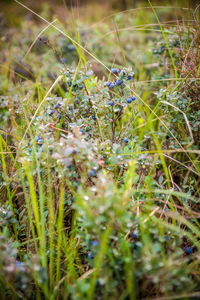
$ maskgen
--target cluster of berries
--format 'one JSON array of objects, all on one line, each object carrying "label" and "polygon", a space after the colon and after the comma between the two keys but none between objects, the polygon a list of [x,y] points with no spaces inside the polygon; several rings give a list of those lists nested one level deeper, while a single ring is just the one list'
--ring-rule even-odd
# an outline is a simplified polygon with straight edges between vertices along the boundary
[{"label": "cluster of berries", "polygon": [[82,90],[84,87],[83,83],[75,83],[77,82],[73,83],[73,86],[72,83],[72,81],[68,81],[67,84],[69,88],[72,86],[72,88],[73,91],[78,90]]},{"label": "cluster of berries", "polygon": [[[54,109],[50,110],[49,115],[49,116],[53,116],[53,115],[60,106],[60,104],[58,103],[56,104]],[[58,115],[58,119],[61,120],[62,117],[59,113]]]},{"label": "cluster of berries", "polygon": [[[120,70],[116,68],[112,68],[111,72],[113,73],[111,74],[119,75],[119,76],[116,81],[117,82],[112,81],[114,82],[107,81],[105,84],[105,86],[110,88],[112,89],[116,87],[114,86],[121,86],[123,83],[123,79],[127,80],[131,80],[133,78],[134,74],[133,72],[128,74],[127,73],[125,70]],[[135,96],[131,96],[127,98],[126,101],[128,104],[132,103],[136,98]],[[109,107],[114,105],[114,101],[112,100],[108,102]]]},{"label": "cluster of berries", "polygon": [[130,74],[127,75],[125,70],[122,70],[120,73],[120,70],[116,68],[112,68],[111,72],[113,73],[111,74],[119,75],[119,78],[117,78],[116,82],[112,81],[114,82],[109,82],[109,81],[105,83],[105,86],[110,88],[112,89],[116,86],[121,86],[123,83],[122,77],[123,79],[126,75],[128,76],[124,79],[130,80],[134,77],[132,76],[134,75]]},{"label": "cluster of berries", "polygon": [[136,98],[135,96],[131,96],[127,98],[126,101],[129,105],[130,104],[137,99]]},{"label": "cluster of berries", "polygon": [[[116,68],[112,68],[111,72],[116,75],[118,75],[120,73],[121,78],[122,77],[126,76],[126,74],[127,74],[125,70],[123,70],[120,72],[120,70]],[[128,80],[131,80],[133,77],[133,72],[132,74],[128,74],[127,77]]]},{"label": "cluster of berries", "polygon": [[[126,101],[129,105],[130,104],[137,99],[136,98],[135,96],[131,96],[127,98]],[[110,106],[113,106],[114,105],[114,101],[112,100],[108,102],[109,107]]]}]

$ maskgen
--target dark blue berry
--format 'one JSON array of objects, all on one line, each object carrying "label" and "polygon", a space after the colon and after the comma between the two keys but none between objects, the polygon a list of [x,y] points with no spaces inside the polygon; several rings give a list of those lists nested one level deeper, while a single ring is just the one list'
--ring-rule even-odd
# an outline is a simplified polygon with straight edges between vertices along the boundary
[{"label": "dark blue berry", "polygon": [[60,105],[58,102],[55,106],[55,109],[57,109],[61,106]]},{"label": "dark blue berry", "polygon": [[128,75],[128,80],[131,80],[132,78],[132,76],[130,75]]},{"label": "dark blue berry", "polygon": [[83,133],[84,131],[83,127],[82,129],[81,127],[80,132]]},{"label": "dark blue berry", "polygon": [[79,104],[79,101],[76,97],[75,102],[77,104]]},{"label": "dark blue berry", "polygon": [[59,113],[58,118],[60,121],[62,117]]},{"label": "dark blue berry", "polygon": [[115,83],[113,81],[110,85],[110,88],[114,88],[115,87]]},{"label": "dark blue berry", "polygon": [[169,237],[166,235],[164,235],[165,240],[169,241]]},{"label": "dark blue berry", "polygon": [[106,82],[105,84],[108,88],[110,86],[110,82]]},{"label": "dark blue berry", "polygon": [[131,232],[131,237],[135,239],[137,239],[138,236],[137,235],[134,231],[132,234]]},{"label": "dark blue berry", "polygon": [[132,97],[130,97],[126,99],[126,101],[128,104],[132,103]]},{"label": "dark blue berry", "polygon": [[192,254],[193,250],[191,247],[187,246],[185,249],[185,253],[189,255],[190,254]]},{"label": "dark blue berry", "polygon": [[93,115],[92,118],[94,120],[96,120],[97,119],[95,115]]},{"label": "dark blue berry", "polygon": [[136,98],[137,97],[133,96],[131,97],[132,101],[136,100]]},{"label": "dark blue berry", "polygon": [[51,116],[55,113],[55,109],[52,109],[49,114],[49,116]]},{"label": "dark blue berry", "polygon": [[70,88],[72,84],[72,83],[73,82],[69,81],[67,83]]},{"label": "dark blue berry", "polygon": [[126,74],[126,71],[124,70],[123,70],[119,73],[123,76],[127,75]]},{"label": "dark blue berry", "polygon": [[78,153],[76,149],[73,149],[72,154],[77,154]]},{"label": "dark blue berry", "polygon": [[96,174],[95,170],[90,170],[88,173],[88,174],[90,177],[94,177]]},{"label": "dark blue berry", "polygon": [[128,138],[125,137],[124,140],[125,143],[128,143]]},{"label": "dark blue berry", "polygon": [[119,69],[115,68],[111,68],[113,69],[111,70],[113,74],[118,74],[119,73]]},{"label": "dark blue berry", "polygon": [[121,79],[117,79],[116,84],[119,85],[117,86],[122,85],[123,81]]},{"label": "dark blue berry", "polygon": [[134,249],[138,249],[139,247],[139,243],[135,243],[134,248]]},{"label": "dark blue berry", "polygon": [[114,100],[113,102],[112,100],[108,102],[108,105],[113,106],[114,104]]}]

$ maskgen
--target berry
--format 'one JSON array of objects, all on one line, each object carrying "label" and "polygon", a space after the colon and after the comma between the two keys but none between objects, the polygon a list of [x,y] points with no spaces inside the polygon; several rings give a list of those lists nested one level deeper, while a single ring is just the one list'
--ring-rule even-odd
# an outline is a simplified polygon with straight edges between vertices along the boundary
[{"label": "berry", "polygon": [[164,235],[165,240],[169,241],[170,240],[168,236],[169,235]]},{"label": "berry", "polygon": [[90,247],[97,246],[99,245],[99,241],[98,240],[94,240],[90,242]]},{"label": "berry", "polygon": [[55,113],[55,109],[52,109],[49,114],[49,116],[51,116]]},{"label": "berry", "polygon": [[70,88],[72,84],[72,83],[73,82],[69,81],[67,83]]},{"label": "berry", "polygon": [[136,98],[137,97],[133,96],[131,97],[132,101],[136,100]]},{"label": "berry", "polygon": [[61,106],[60,105],[58,102],[55,106],[55,109],[57,109]]},{"label": "berry", "polygon": [[115,83],[113,81],[110,85],[110,88],[114,88],[115,87]]},{"label": "berry", "polygon": [[113,74],[118,74],[119,73],[119,69],[115,68],[111,68],[113,69],[111,70]]},{"label": "berry", "polygon": [[41,146],[42,146],[42,139],[39,138],[37,141],[38,145]]},{"label": "berry", "polygon": [[90,170],[88,173],[88,174],[90,177],[94,177],[96,174],[95,170]]},{"label": "berry", "polygon": [[138,236],[137,235],[134,231],[132,234],[131,232],[131,237],[135,239],[137,239]]},{"label": "berry", "polygon": [[126,74],[126,71],[124,70],[123,70],[119,73],[123,76],[127,75]]},{"label": "berry", "polygon": [[78,153],[76,149],[73,149],[72,154],[77,154]]},{"label": "berry", "polygon": [[121,79],[117,79],[116,84],[119,85],[117,86],[122,85],[123,81]]},{"label": "berry", "polygon": [[92,251],[89,251],[88,254],[88,259],[93,259],[93,255]]},{"label": "berry", "polygon": [[75,102],[77,104],[79,104],[79,101],[76,97]]},{"label": "berry", "polygon": [[192,254],[193,250],[191,247],[187,246],[185,249],[185,253],[189,255],[190,254]]},{"label": "berry", "polygon": [[124,140],[125,143],[128,143],[128,138],[125,137]]},{"label": "berry", "polygon": [[135,243],[134,248],[135,250],[139,248],[140,244],[139,243]]},{"label": "berry", "polygon": [[68,49],[72,51],[76,50],[76,48],[74,44],[72,44],[68,46]]},{"label": "berry", "polygon": [[110,82],[106,82],[105,84],[108,88],[110,86]]},{"label": "berry", "polygon": [[21,261],[16,261],[15,265],[17,269],[24,270],[25,270],[25,266],[24,263],[20,262]]},{"label": "berry", "polygon": [[97,119],[95,115],[93,115],[92,118],[94,120],[96,120]]},{"label": "berry", "polygon": [[58,118],[60,121],[62,117],[59,113]]},{"label": "berry", "polygon": [[128,75],[128,80],[131,80],[132,78],[132,76],[130,75]]},{"label": "berry", "polygon": [[132,97],[130,97],[126,99],[126,101],[128,104],[132,103]]},{"label": "berry", "polygon": [[108,102],[108,105],[113,106],[114,104],[114,100],[113,102],[112,100]]}]

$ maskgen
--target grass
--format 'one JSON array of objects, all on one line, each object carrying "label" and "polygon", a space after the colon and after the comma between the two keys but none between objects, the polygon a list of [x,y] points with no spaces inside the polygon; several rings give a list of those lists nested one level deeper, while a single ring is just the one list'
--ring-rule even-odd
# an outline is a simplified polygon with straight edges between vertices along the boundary
[{"label": "grass", "polygon": [[[16,1],[21,6],[45,22],[45,28],[33,21],[21,21],[18,32],[2,38],[1,50],[3,54],[0,73],[1,80],[0,129],[0,197],[0,299],[132,299],[192,299],[199,296],[199,225],[199,138],[200,116],[199,93],[200,89],[199,66],[199,24],[190,8],[156,7],[149,1],[149,7],[140,7],[111,15],[91,25],[92,31],[76,21],[76,11],[72,11],[72,30],[68,19],[64,25],[57,19],[52,20]],[[115,83],[115,87],[106,86],[106,82]],[[130,103],[126,100],[133,96],[137,98]]]}]

